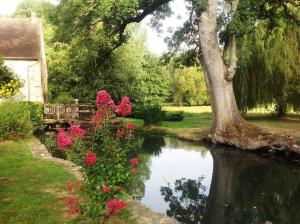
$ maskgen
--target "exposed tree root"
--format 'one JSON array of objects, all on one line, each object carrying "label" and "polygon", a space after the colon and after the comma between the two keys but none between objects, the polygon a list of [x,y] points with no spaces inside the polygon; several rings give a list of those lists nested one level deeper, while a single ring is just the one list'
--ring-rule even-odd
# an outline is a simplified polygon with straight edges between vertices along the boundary
[{"label": "exposed tree root", "polygon": [[243,121],[233,125],[228,125],[225,130],[220,132],[214,131],[208,136],[211,141],[216,144],[226,144],[231,145],[244,150],[256,150],[266,148],[264,149],[269,149],[277,151],[285,151],[295,153],[300,155],[300,146],[296,145],[294,139],[290,136],[282,134],[275,134],[270,132],[255,125],[249,123],[245,121]]}]

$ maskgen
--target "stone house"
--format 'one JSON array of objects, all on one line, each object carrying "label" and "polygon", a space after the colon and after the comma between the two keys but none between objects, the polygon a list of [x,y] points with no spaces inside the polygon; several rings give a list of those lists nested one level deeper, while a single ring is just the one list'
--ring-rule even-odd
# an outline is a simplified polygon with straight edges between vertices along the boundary
[{"label": "stone house", "polygon": [[0,55],[4,60],[6,65],[11,68],[13,72],[17,75],[24,84],[21,91],[24,100],[34,102],[43,102],[46,100],[47,92],[47,72],[45,50],[43,32],[42,23],[41,19],[36,18],[35,13],[33,13],[31,19],[0,18]]}]

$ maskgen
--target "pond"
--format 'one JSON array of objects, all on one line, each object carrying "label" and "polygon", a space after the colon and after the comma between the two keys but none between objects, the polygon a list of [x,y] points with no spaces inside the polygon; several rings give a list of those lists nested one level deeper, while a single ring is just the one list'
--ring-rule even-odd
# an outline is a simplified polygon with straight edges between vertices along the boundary
[{"label": "pond", "polygon": [[223,147],[214,147],[180,141],[174,138],[157,136],[143,136],[143,149],[139,152],[140,164],[139,173],[134,182],[134,190],[133,195],[148,207],[155,211],[176,219],[178,223],[231,224],[272,224],[289,224],[300,223],[300,171],[299,167],[277,161],[254,154]]}]

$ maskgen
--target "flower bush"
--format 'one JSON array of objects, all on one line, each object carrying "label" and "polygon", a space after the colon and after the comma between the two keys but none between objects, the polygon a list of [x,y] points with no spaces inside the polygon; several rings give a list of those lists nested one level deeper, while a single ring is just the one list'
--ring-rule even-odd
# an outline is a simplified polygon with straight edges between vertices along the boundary
[{"label": "flower bush", "polygon": [[102,90],[97,93],[96,105],[98,109],[93,116],[92,121],[92,129],[87,136],[84,130],[73,124],[68,131],[60,130],[57,135],[57,146],[66,153],[69,159],[81,166],[86,176],[82,190],[84,194],[88,199],[86,203],[80,203],[80,210],[77,209],[79,202],[73,198],[67,200],[69,214],[75,214],[79,212],[85,213],[91,216],[112,215],[118,215],[122,213],[127,213],[127,205],[125,202],[130,181],[137,172],[138,160],[135,156],[137,148],[140,148],[140,143],[135,138],[133,131],[133,124],[129,123],[124,123],[122,118],[117,116],[124,117],[130,115],[132,111],[132,105],[128,97],[123,96],[120,104],[116,105],[108,92]]},{"label": "flower bush", "polygon": [[11,80],[11,81],[1,86],[0,87],[0,98],[9,98],[14,96],[20,94],[20,88],[21,88],[23,84],[20,81],[16,80]]}]

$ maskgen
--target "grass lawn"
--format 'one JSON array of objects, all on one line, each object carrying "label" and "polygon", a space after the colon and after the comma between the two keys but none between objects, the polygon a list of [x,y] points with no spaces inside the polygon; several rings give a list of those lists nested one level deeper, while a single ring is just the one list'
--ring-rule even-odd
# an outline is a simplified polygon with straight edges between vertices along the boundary
[{"label": "grass lawn", "polygon": [[62,167],[51,162],[44,161],[33,158],[30,151],[27,147],[27,141],[18,141],[16,142],[10,141],[0,142],[0,223],[39,223],[48,224],[59,223],[66,223],[66,221],[70,219],[66,214],[66,206],[64,202],[64,199],[66,195],[65,188],[65,183],[69,180],[75,180],[73,176],[66,172]]},{"label": "grass lawn", "polygon": [[[211,127],[212,121],[212,117],[211,110],[210,106],[184,107],[167,106],[162,109],[168,112],[183,111],[185,116],[184,120],[179,122],[164,121],[159,125],[143,128],[143,121],[138,119],[127,119],[135,124],[136,124],[138,130],[144,131],[148,131],[154,133],[160,133],[172,135],[177,136],[181,138],[193,140],[199,140],[203,134]],[[269,111],[261,110],[254,110],[249,113],[246,119],[252,123],[270,130],[276,132],[286,133],[292,136],[299,142],[300,140],[300,117],[298,116],[282,118],[275,118],[270,115]]]},{"label": "grass lawn", "polygon": [[137,222],[129,217],[123,218],[113,217],[109,219],[90,219],[83,216],[79,216],[74,218],[67,216],[67,208],[64,200],[68,195],[65,189],[65,185],[67,181],[76,181],[75,177],[70,174],[61,166],[50,161],[46,161],[33,158],[31,152],[27,146],[28,140],[20,141],[8,141],[0,142],[0,223],[3,224],[49,224],[63,223],[92,224],[92,223],[109,224],[117,223],[124,224],[133,224]]}]

